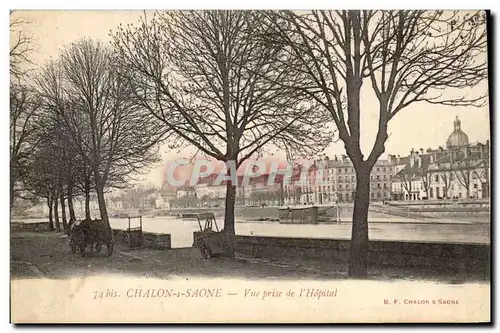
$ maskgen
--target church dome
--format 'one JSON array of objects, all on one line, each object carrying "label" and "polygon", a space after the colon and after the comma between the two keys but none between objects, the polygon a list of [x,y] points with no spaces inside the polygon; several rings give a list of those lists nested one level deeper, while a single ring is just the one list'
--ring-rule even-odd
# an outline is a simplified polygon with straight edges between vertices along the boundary
[{"label": "church dome", "polygon": [[454,122],[454,130],[449,136],[446,143],[447,148],[459,147],[466,146],[469,144],[469,140],[467,135],[461,130],[461,122],[458,118],[458,116],[457,116]]}]

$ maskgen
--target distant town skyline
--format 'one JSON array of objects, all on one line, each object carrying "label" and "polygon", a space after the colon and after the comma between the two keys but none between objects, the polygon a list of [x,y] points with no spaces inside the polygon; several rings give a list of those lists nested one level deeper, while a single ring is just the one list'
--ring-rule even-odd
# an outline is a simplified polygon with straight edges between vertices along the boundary
[{"label": "distant town skyline", "polygon": [[[421,103],[417,103],[400,112],[389,124],[388,132],[389,136],[385,146],[384,159],[389,154],[399,155],[403,156],[408,154],[412,148],[418,149],[437,148],[445,145],[447,137],[453,130],[453,120],[458,116],[462,123],[462,129],[469,137],[470,142],[484,142],[490,139],[490,121],[488,105],[478,108],[435,105]],[[107,43],[109,39],[109,32],[116,29],[120,24],[137,23],[144,11],[15,11],[11,17],[23,17],[30,21],[29,31],[36,42],[36,52],[32,58],[33,62],[41,66],[51,59],[56,59],[59,55],[61,48],[70,43],[84,37],[92,38]],[[367,93],[362,95],[362,105],[361,126],[362,130],[361,147],[366,156],[370,151],[375,137],[378,120],[377,100]],[[152,168],[143,179],[144,183],[149,182],[157,186],[161,185],[165,164],[177,158],[188,158],[196,154],[196,149],[192,148],[185,149],[179,153],[175,151],[168,151],[166,143],[161,149],[163,162]],[[336,136],[333,143],[325,150],[324,154],[332,158],[335,154],[340,155],[345,154],[344,145]],[[285,160],[285,154],[281,152],[276,152],[268,158],[275,160]]]}]

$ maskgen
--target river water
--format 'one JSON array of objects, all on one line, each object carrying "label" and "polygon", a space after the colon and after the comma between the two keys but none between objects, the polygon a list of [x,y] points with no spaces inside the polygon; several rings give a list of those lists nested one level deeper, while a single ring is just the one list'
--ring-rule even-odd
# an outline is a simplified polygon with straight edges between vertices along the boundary
[{"label": "river water", "polygon": [[[369,234],[371,240],[387,240],[437,242],[484,243],[490,243],[490,223],[459,224],[380,222],[369,224]],[[244,235],[310,238],[327,238],[350,239],[352,223],[346,222],[329,224],[307,225],[280,224],[276,222],[237,221],[235,227],[237,235]],[[196,219],[182,219],[172,216],[158,216],[153,218],[142,217],[143,231],[171,234],[172,247],[176,248],[192,246],[193,238],[193,232],[200,230]],[[129,222],[127,218],[110,218],[110,223],[113,229],[127,229]],[[139,218],[131,219],[131,227],[139,227]],[[41,219],[20,220],[12,219],[17,222],[40,222]],[[219,229],[223,227],[223,221],[221,217],[217,220]]]},{"label": "river water", "polygon": [[[390,223],[369,223],[370,239],[375,240],[439,241],[446,242],[489,243],[489,224],[425,224],[388,222]],[[348,222],[337,224],[299,225],[293,224],[280,224],[276,222],[261,222],[237,221],[235,227],[237,235],[244,235],[311,238],[331,238],[350,239],[352,223]],[[143,218],[143,230],[146,231],[167,233],[171,234],[173,248],[191,246],[193,241],[193,231],[199,231],[198,221],[194,219],[180,219],[176,217]],[[128,228],[128,219],[119,219],[111,218],[110,223],[113,228],[124,229]],[[131,227],[139,226],[139,219],[131,219]],[[218,222],[219,229],[223,227],[222,218]]]}]

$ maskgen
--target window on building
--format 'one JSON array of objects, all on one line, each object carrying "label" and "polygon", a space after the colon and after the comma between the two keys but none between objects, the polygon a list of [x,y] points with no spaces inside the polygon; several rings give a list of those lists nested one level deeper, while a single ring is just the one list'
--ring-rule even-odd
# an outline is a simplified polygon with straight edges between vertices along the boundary
[{"label": "window on building", "polygon": [[429,199],[433,197],[433,189],[431,186],[429,189]]},{"label": "window on building", "polygon": [[346,184],[346,189],[349,189],[349,184]]},{"label": "window on building", "polygon": [[344,172],[347,173],[348,171],[347,167],[346,169],[345,167]]},{"label": "window on building", "polygon": [[386,172],[386,168],[384,166],[383,171],[384,172]]},{"label": "window on building", "polygon": [[377,180],[380,180],[380,176],[378,174],[376,177]]},{"label": "window on building", "polygon": [[345,176],[345,180],[346,182],[350,179],[349,178],[348,176]]},{"label": "window on building", "polygon": [[435,175],[435,182],[438,183],[439,181],[439,176],[437,175]]},{"label": "window on building", "polygon": [[349,201],[349,193],[346,193],[345,195],[346,201]]},{"label": "window on building", "polygon": [[436,197],[439,198],[440,196],[440,188],[438,187],[436,187]]},{"label": "window on building", "polygon": [[381,171],[379,170],[381,169],[377,167],[377,172]]},{"label": "window on building", "polygon": [[339,189],[343,190],[342,189],[342,184],[340,184],[339,187]]},{"label": "window on building", "polygon": [[351,172],[354,172],[354,170],[355,169],[351,168]]},{"label": "window on building", "polygon": [[341,173],[342,171],[342,169],[338,169],[338,172]]},{"label": "window on building", "polygon": [[387,180],[387,175],[383,175],[383,180]]},{"label": "window on building", "polygon": [[379,188],[381,188],[381,184],[379,183],[377,183],[377,188],[381,189]]},{"label": "window on building", "polygon": [[355,182],[355,176],[352,176],[351,179],[352,182]]},{"label": "window on building", "polygon": [[374,180],[374,176],[372,174],[371,176],[371,180]]},{"label": "window on building", "polygon": [[478,188],[478,184],[474,184],[474,189],[477,189]]},{"label": "window on building", "polygon": [[381,197],[381,193],[379,192],[377,192],[377,198],[380,199]]},{"label": "window on building", "polygon": [[388,188],[387,183],[384,183],[384,189],[387,189]]}]

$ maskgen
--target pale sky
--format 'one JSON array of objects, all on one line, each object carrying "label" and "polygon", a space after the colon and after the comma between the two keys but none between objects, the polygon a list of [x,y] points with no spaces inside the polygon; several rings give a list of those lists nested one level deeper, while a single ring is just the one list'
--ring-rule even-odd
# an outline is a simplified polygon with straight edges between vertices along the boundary
[{"label": "pale sky", "polygon": [[[436,148],[440,146],[445,146],[446,139],[453,130],[453,122],[456,116],[460,118],[463,131],[468,135],[470,142],[485,141],[490,138],[489,123],[489,108],[459,107],[440,106],[423,103],[417,103],[403,110],[389,122],[389,138],[386,144],[386,154],[407,155],[412,148],[419,149]],[[57,58],[62,47],[83,37],[88,37],[105,42],[110,40],[108,31],[116,29],[119,24],[136,23],[143,11],[102,11],[22,11],[12,14],[14,18],[20,16],[27,18],[31,23],[29,29],[37,44],[37,52],[32,58],[36,64],[42,65],[48,60]],[[362,150],[368,155],[375,137],[378,119],[377,101],[371,96],[367,95],[362,97],[362,116],[361,120],[362,134]],[[158,186],[161,184],[163,166],[151,169],[146,180]],[[344,153],[344,144],[339,141],[330,146],[325,152],[329,156]],[[167,152],[166,148],[162,149],[165,162],[173,160],[178,155],[174,152]],[[184,151],[181,157],[189,157],[194,151]],[[283,155],[277,152],[277,156]]]}]

